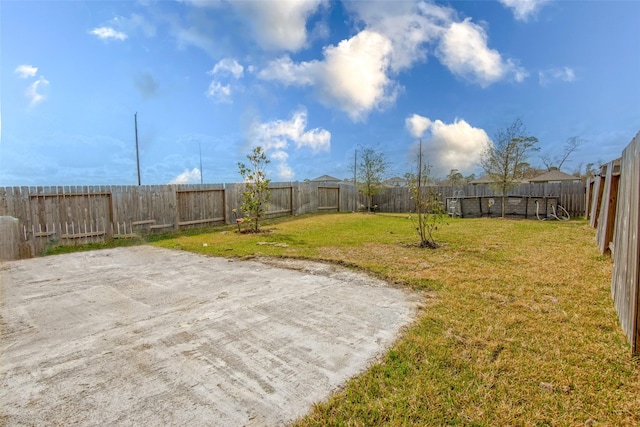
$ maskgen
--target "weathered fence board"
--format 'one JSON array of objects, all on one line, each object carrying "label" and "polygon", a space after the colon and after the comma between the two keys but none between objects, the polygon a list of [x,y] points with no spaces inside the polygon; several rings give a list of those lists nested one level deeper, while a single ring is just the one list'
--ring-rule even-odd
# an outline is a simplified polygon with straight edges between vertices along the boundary
[{"label": "weathered fence board", "polygon": [[612,240],[614,227],[620,171],[620,160],[615,160],[603,166],[601,175],[602,179],[601,182],[602,194],[597,222],[596,239],[598,247],[601,253],[607,253],[610,249],[610,243]]},{"label": "weathered fence board", "polygon": [[590,211],[592,192],[593,194],[594,181],[594,177],[589,177],[586,183],[586,188],[584,216],[585,219],[590,221],[591,219],[591,209]]},{"label": "weathered fence board", "polygon": [[623,151],[620,166],[620,179],[618,188],[617,205],[615,212],[615,222],[613,236],[613,268],[611,288],[612,295],[621,325],[631,345],[632,353],[640,354],[640,236],[640,132],[634,139]]},{"label": "weathered fence board", "polygon": [[415,210],[415,205],[411,197],[410,187],[394,187],[383,188],[378,194],[374,195],[372,202],[376,208],[378,210],[382,212],[410,212]]},{"label": "weathered fence board", "polygon": [[292,186],[278,186],[275,184],[270,187],[270,200],[266,214],[268,217],[272,217],[280,215],[293,215],[293,190]]},{"label": "weathered fence board", "polygon": [[599,215],[601,204],[602,197],[604,189],[604,179],[600,176],[596,176],[594,179],[593,191],[590,198],[591,202],[590,215],[589,214],[591,227],[595,228],[597,226],[597,222]]}]

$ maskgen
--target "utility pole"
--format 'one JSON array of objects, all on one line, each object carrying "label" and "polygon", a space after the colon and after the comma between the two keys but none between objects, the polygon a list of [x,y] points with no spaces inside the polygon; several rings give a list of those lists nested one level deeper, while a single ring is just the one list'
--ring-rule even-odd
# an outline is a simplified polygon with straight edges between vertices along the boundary
[{"label": "utility pole", "polygon": [[201,145],[202,144],[198,143],[199,144],[199,148],[200,164],[200,170],[201,182],[201,186],[203,183],[203,178],[202,161],[201,149]]},{"label": "utility pole", "polygon": [[137,166],[137,170],[138,186],[142,185],[141,184],[140,170],[139,149],[138,139],[137,120],[137,111],[134,115],[135,131],[136,151]]},{"label": "utility pole", "polygon": [[420,192],[422,180],[422,143],[421,138],[419,143],[418,162],[418,167],[417,182],[417,186],[418,192]]},{"label": "utility pole", "polygon": [[357,201],[358,201],[357,180],[357,150],[356,148],[354,155],[354,212],[358,211]]}]

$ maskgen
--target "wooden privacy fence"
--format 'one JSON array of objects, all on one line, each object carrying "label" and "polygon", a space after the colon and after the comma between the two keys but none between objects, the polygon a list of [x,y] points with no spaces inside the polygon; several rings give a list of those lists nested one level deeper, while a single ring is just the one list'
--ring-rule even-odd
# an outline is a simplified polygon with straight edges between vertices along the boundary
[{"label": "wooden privacy fence", "polygon": [[[516,208],[515,200],[526,198],[530,200],[527,217],[535,218],[535,200],[544,200],[551,197],[555,199],[572,217],[583,216],[585,207],[585,184],[581,182],[570,182],[566,183],[548,183],[522,184],[512,190],[508,194],[508,200],[514,200],[511,206],[513,211],[520,215],[525,216],[525,202],[516,203],[520,206]],[[459,198],[470,199],[463,202],[468,208],[469,217],[480,216],[480,209],[475,207],[480,197],[484,207],[482,213],[487,214],[488,210],[487,203],[490,198],[494,198],[495,204],[491,210],[493,214],[500,211],[500,194],[487,185],[465,185],[463,186],[430,186],[431,190],[441,195],[441,201],[445,204],[447,199]],[[390,187],[373,197],[373,202],[381,212],[408,212],[414,209],[409,187]],[[511,212],[508,204],[507,213]]]},{"label": "wooden privacy fence", "polygon": [[[127,238],[145,234],[236,222],[232,209],[241,210],[243,184],[205,184],[201,185],[122,186],[9,187],[0,188],[0,216],[18,218],[18,238],[7,239],[15,234],[15,222],[7,221],[7,231],[1,228],[3,244],[0,248],[0,259],[22,258],[42,254],[50,245],[69,245],[99,242],[114,238]],[[366,204],[366,197],[357,193],[351,182],[331,185],[308,182],[271,183],[271,197],[266,217],[323,212],[347,212],[363,210]],[[573,215],[584,212],[584,184],[573,184],[526,184],[514,190],[513,195],[535,196],[542,200],[555,195]],[[372,199],[379,212],[409,212],[415,209],[408,187],[388,187],[383,189]],[[454,193],[477,197],[490,197],[496,195],[487,185],[469,186],[458,187],[437,186],[431,189],[441,196],[442,203]]]},{"label": "wooden privacy fence", "polygon": [[[549,196],[512,196],[506,196],[505,207],[506,217],[518,217],[528,219],[537,219],[542,220],[551,218],[556,219],[561,215],[559,206],[559,197]],[[448,214],[464,218],[485,217],[498,217],[502,216],[502,196],[459,196],[446,199],[445,207]]]},{"label": "wooden privacy fence", "polygon": [[584,214],[596,230],[596,241],[601,254],[610,253],[613,260],[613,270],[611,286],[612,296],[621,325],[630,343],[633,354],[640,354],[640,242],[640,132],[624,150],[621,158],[602,166],[600,174],[587,182],[588,196]]},{"label": "wooden privacy fence", "polygon": [[[201,185],[123,186],[8,187],[0,189],[0,259],[25,258],[43,253],[50,245],[70,245],[102,242],[108,239],[134,237],[144,234],[236,222],[232,210],[237,209],[240,216],[244,184],[206,184]],[[271,196],[266,217],[294,215],[324,211],[351,211],[356,209],[356,193],[353,185],[343,184],[330,186],[306,183],[272,183],[270,190]]]}]

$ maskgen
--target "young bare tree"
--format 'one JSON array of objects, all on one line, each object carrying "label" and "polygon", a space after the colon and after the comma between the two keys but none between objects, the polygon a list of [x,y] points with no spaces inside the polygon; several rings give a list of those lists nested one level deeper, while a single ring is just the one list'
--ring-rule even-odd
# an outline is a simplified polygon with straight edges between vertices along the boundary
[{"label": "young bare tree", "polygon": [[527,159],[531,152],[540,150],[536,145],[539,139],[528,135],[525,127],[520,119],[516,119],[512,124],[503,129],[498,130],[495,136],[495,141],[486,148],[481,158],[481,166],[493,182],[491,186],[501,193],[502,199],[502,218],[506,217],[506,196],[510,190],[517,186],[524,175],[524,169],[527,164]]},{"label": "young bare tree", "polygon": [[434,233],[443,222],[445,217],[444,210],[444,206],[439,195],[432,188],[427,185],[429,181],[430,167],[424,160],[422,149],[422,141],[420,141],[416,158],[417,168],[417,174],[411,174],[410,189],[415,206],[416,220],[417,225],[416,230],[420,237],[419,247],[436,249],[439,245],[435,242]]},{"label": "young bare tree", "polygon": [[372,201],[374,195],[377,194],[382,185],[383,178],[388,168],[388,163],[384,154],[370,147],[361,147],[358,151],[359,162],[357,168],[357,187],[359,192],[367,197],[367,209],[370,213],[373,210]]},{"label": "young bare tree", "polygon": [[252,153],[247,155],[248,164],[238,162],[239,171],[243,179],[245,188],[242,194],[243,200],[241,208],[245,215],[253,224],[254,231],[258,231],[259,227],[259,221],[263,216],[267,210],[270,197],[269,185],[271,181],[266,177],[265,168],[271,162],[267,158],[264,150],[259,146],[253,149]]}]

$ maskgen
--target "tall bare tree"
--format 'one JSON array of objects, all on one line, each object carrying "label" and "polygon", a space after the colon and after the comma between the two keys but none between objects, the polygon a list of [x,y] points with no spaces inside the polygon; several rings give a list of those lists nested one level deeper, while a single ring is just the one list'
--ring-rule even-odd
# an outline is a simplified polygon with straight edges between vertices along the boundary
[{"label": "tall bare tree", "polygon": [[527,134],[526,128],[519,118],[507,127],[496,132],[494,141],[488,145],[481,158],[481,166],[493,182],[491,186],[501,193],[502,199],[502,217],[506,217],[506,196],[510,190],[517,186],[524,175],[525,165],[528,165],[527,159],[531,152],[540,150],[537,146],[538,139]]},{"label": "tall bare tree", "polygon": [[547,156],[541,156],[541,160],[549,172],[550,171],[555,169],[562,170],[562,167],[571,154],[576,151],[579,147],[585,143],[585,140],[576,136],[568,138],[563,148],[562,155],[553,159]]}]

